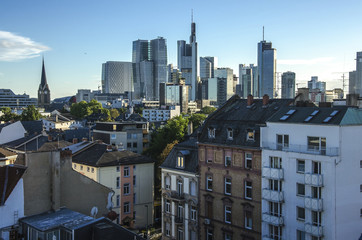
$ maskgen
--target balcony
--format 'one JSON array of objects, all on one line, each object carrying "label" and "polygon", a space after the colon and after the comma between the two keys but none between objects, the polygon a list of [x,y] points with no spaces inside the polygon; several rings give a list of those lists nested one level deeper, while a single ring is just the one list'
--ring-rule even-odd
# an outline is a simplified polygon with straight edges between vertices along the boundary
[{"label": "balcony", "polygon": [[306,223],[305,226],[305,232],[317,237],[322,237],[323,235],[323,227],[321,226],[316,226],[309,223]]},{"label": "balcony", "polygon": [[317,187],[322,187],[323,185],[323,176],[321,174],[305,173],[305,184],[307,185],[311,185]]},{"label": "balcony", "polygon": [[284,223],[283,217],[279,216],[274,216],[269,214],[271,213],[263,213],[262,217],[262,221],[275,226],[282,226]]},{"label": "balcony", "polygon": [[279,191],[276,191],[268,189],[263,189],[262,192],[262,199],[269,201],[276,202],[283,202],[284,198],[283,192]]},{"label": "balcony", "polygon": [[339,149],[338,147],[332,148],[325,148],[321,149],[317,148],[308,148],[308,145],[295,145],[289,144],[289,146],[287,147],[279,145],[274,142],[263,142],[262,144],[262,148],[264,149],[271,150],[275,150],[289,152],[293,152],[309,154],[317,155],[334,156],[338,156],[339,154]]},{"label": "balcony", "polygon": [[176,216],[175,219],[175,223],[178,224],[183,224],[183,219],[184,221],[183,217]]},{"label": "balcony", "polygon": [[185,198],[185,194],[183,193],[179,193],[175,191],[172,191],[171,194],[171,198],[174,200],[184,200]]},{"label": "balcony", "polygon": [[142,132],[142,133],[146,135],[150,133],[149,132],[147,129],[143,129]]},{"label": "balcony", "polygon": [[323,206],[322,202],[323,203],[322,199],[307,197],[306,196],[304,200],[305,208],[308,209],[315,211],[321,211],[323,210]]},{"label": "balcony", "polygon": [[282,180],[284,178],[284,174],[283,169],[274,168],[268,167],[263,167],[262,170],[262,177],[270,179],[278,180]]},{"label": "balcony", "polygon": [[278,239],[279,240],[283,240],[283,238],[282,237],[278,237],[276,236],[272,237],[268,235],[264,235],[262,238],[262,240],[274,240]]},{"label": "balcony", "polygon": [[149,141],[149,139],[147,138],[143,138],[143,143],[148,143]]}]

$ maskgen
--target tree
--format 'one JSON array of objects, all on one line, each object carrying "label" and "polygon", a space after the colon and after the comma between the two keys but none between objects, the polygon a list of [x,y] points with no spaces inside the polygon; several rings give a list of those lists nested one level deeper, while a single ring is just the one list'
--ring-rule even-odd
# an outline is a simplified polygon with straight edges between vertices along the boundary
[{"label": "tree", "polygon": [[107,109],[103,108],[97,111],[101,111],[100,112],[102,116],[101,121],[108,122],[112,121],[110,111]]},{"label": "tree", "polygon": [[205,114],[195,113],[196,114],[192,114],[189,118],[189,121],[192,122],[193,130],[193,131],[199,127],[203,122],[206,118],[206,115]]},{"label": "tree", "polygon": [[8,122],[11,121],[17,121],[21,119],[21,116],[11,112],[11,108],[7,107],[2,107],[1,109],[0,107],[0,111],[4,114],[0,117],[0,121]]},{"label": "tree", "polygon": [[78,119],[82,119],[87,116],[88,116],[93,113],[92,112],[86,101],[82,101],[78,103],[73,103],[71,106],[71,108],[70,113]]},{"label": "tree", "polygon": [[118,110],[113,108],[110,110],[110,116],[112,120],[115,120],[120,114]]},{"label": "tree", "polygon": [[25,109],[24,109],[21,115],[21,120],[24,121],[30,121],[39,120],[41,118],[41,114],[39,112],[35,107],[34,105],[30,105]]},{"label": "tree", "polygon": [[215,107],[207,106],[205,107],[203,107],[201,111],[201,113],[209,115],[207,114],[210,114],[216,110],[216,108]]}]

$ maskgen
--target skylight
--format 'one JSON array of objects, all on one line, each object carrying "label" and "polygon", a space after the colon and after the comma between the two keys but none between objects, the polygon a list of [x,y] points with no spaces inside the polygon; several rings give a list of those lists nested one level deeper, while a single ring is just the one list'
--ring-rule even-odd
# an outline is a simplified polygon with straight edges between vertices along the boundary
[{"label": "skylight", "polygon": [[291,115],[297,110],[293,109],[291,110],[290,110],[285,114],[290,115]]},{"label": "skylight", "polygon": [[290,115],[285,115],[281,117],[280,120],[284,121],[284,120],[288,119]]},{"label": "skylight", "polygon": [[320,110],[316,110],[312,112],[314,113],[311,114],[311,116],[315,116],[319,111]]},{"label": "skylight", "polygon": [[327,116],[327,118],[322,121],[325,122],[325,123],[330,121],[332,118],[330,115],[328,118]]},{"label": "skylight", "polygon": [[308,116],[304,121],[306,122],[310,121],[313,117],[314,116]]},{"label": "skylight", "polygon": [[330,114],[330,116],[334,116],[340,111],[336,110],[334,111]]}]

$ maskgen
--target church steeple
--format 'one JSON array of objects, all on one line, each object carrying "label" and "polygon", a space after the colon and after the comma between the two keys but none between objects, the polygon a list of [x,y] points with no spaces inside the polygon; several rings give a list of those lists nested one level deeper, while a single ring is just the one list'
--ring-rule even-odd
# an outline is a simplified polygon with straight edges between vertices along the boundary
[{"label": "church steeple", "polygon": [[41,82],[39,86],[38,93],[38,107],[42,108],[46,108],[49,107],[50,103],[50,90],[47,81],[46,75],[44,61],[44,57],[42,60],[42,67]]}]

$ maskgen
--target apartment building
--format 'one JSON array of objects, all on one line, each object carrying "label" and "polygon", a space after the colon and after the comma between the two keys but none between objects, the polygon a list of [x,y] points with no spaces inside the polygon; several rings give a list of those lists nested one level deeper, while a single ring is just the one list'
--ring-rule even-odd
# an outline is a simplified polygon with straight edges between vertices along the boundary
[{"label": "apartment building", "polygon": [[236,95],[231,98],[220,108],[209,116],[205,122],[199,138],[199,168],[200,174],[199,211],[200,239],[261,239],[261,166],[260,127],[265,125],[265,121],[274,114],[282,107],[290,104],[293,99],[271,99],[266,95],[261,99],[255,99],[250,95],[245,99],[241,99]]},{"label": "apartment building", "polygon": [[198,160],[197,141],[196,136],[178,144],[174,147],[161,166],[162,184],[162,234],[163,239],[177,239],[194,240],[199,239],[198,237],[199,227],[197,214],[199,203],[198,185],[199,187],[198,172]]},{"label": "apartment building", "polygon": [[153,122],[162,121],[166,121],[176,116],[180,115],[180,106],[167,106],[167,107],[160,109],[144,109],[143,112],[143,117],[148,120],[146,121]]},{"label": "apartment building", "polygon": [[113,209],[117,214],[116,222],[134,228],[143,228],[149,225],[153,224],[154,182],[154,161],[148,157],[126,150],[120,151],[107,144],[91,142],[82,142],[68,147],[73,153],[73,169],[78,172],[90,178],[99,183],[112,189],[115,193],[112,199],[113,205]]},{"label": "apartment building", "polygon": [[362,133],[362,110],[355,108],[340,107],[328,108],[302,107],[284,107],[268,120],[266,126],[261,128],[262,156],[262,235],[264,240],[277,239],[317,240],[324,239],[332,240],[336,239],[357,239],[361,236],[362,216],[362,163],[360,155],[361,143],[357,140]]}]

